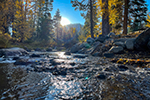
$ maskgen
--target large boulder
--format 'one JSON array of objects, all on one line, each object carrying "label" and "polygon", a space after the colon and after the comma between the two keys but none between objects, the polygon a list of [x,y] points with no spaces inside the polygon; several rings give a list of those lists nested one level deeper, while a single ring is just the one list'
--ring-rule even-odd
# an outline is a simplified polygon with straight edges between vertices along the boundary
[{"label": "large boulder", "polygon": [[125,41],[125,45],[128,50],[133,50],[134,48],[134,44],[135,38],[130,38],[132,39],[129,39]]},{"label": "large boulder", "polygon": [[147,45],[147,46],[150,50],[150,40]]},{"label": "large boulder", "polygon": [[140,34],[135,40],[134,43],[134,48],[137,50],[144,50],[148,49],[147,45],[149,41],[150,35],[150,28]]},{"label": "large boulder", "polygon": [[95,40],[94,39],[89,37],[89,39],[88,37],[86,42],[90,44],[93,44]]},{"label": "large boulder", "polygon": [[93,47],[87,52],[90,54],[94,54],[99,48],[99,46],[102,46],[102,43],[98,42],[95,42]]},{"label": "large boulder", "polygon": [[19,56],[28,54],[29,53],[25,50],[21,48],[17,47],[14,47],[12,48],[0,49],[0,56],[6,56],[4,57],[11,56]]},{"label": "large boulder", "polygon": [[71,53],[75,53],[79,51],[80,49],[84,48],[84,44],[80,43],[76,43],[78,44],[73,45],[70,51]]},{"label": "large boulder", "polygon": [[95,40],[103,43],[105,40],[105,39],[109,38],[107,36],[103,35],[99,35],[99,37]]},{"label": "large boulder", "polygon": [[110,50],[108,51],[111,53],[116,53],[114,54],[119,53],[120,53],[124,50],[122,46],[112,46]]}]

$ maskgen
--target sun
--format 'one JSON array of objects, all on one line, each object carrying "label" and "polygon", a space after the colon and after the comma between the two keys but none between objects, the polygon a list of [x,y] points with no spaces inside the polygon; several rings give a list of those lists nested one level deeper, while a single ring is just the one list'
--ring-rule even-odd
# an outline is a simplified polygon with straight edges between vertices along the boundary
[{"label": "sun", "polygon": [[62,17],[61,20],[61,25],[63,26],[67,25],[71,23],[69,20],[69,19]]}]

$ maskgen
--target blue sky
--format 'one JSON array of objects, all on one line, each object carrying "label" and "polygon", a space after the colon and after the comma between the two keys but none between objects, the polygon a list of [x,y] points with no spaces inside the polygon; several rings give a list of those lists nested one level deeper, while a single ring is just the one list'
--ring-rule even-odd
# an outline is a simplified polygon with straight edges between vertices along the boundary
[{"label": "blue sky", "polygon": [[[51,13],[53,17],[56,12],[58,8],[59,8],[61,16],[66,18],[70,20],[71,23],[79,23],[84,24],[85,19],[84,21],[83,17],[81,17],[80,12],[82,11],[75,11],[70,2],[72,1],[70,0],[54,0],[53,5],[53,11]],[[147,1],[149,12],[150,10],[150,5],[149,7],[150,3],[150,0],[145,0]]]}]

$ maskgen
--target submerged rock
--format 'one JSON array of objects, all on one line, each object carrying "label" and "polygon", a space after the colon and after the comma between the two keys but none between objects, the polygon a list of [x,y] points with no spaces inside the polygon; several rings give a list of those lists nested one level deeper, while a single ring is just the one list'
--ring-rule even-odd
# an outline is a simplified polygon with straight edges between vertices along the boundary
[{"label": "submerged rock", "polygon": [[100,75],[96,75],[97,78],[102,80],[106,79],[106,75],[102,74],[98,74]]},{"label": "submerged rock", "polygon": [[89,56],[87,55],[75,55],[72,57],[77,58],[84,58]]},{"label": "submerged rock", "polygon": [[124,71],[129,70],[127,69],[129,68],[124,65],[119,65],[118,67],[120,71]]},{"label": "submerged rock", "polygon": [[40,55],[38,54],[34,54],[30,55],[30,57],[40,57]]},{"label": "submerged rock", "polygon": [[73,66],[77,63],[73,62],[71,63],[69,64]]},{"label": "submerged rock", "polygon": [[15,63],[13,64],[16,65],[27,65],[32,64],[36,64],[36,62],[29,61],[24,59],[17,59]]},{"label": "submerged rock", "polygon": [[72,54],[68,51],[63,54],[65,55],[70,55]]}]

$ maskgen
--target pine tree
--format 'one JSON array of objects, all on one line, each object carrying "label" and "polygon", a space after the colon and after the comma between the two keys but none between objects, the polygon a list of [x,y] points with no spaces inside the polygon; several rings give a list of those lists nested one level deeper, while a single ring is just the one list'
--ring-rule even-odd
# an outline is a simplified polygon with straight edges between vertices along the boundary
[{"label": "pine tree", "polygon": [[[90,23],[91,25],[90,17],[91,19],[90,15],[90,11],[89,9],[85,15],[83,13],[82,16],[83,16],[85,20],[83,28],[83,30],[87,31],[85,33],[87,34],[84,36],[89,36],[91,31]],[[97,10],[96,6],[93,6],[93,12],[92,16],[93,20],[93,24],[94,28],[93,29],[94,36],[95,38],[98,34],[98,30],[96,26],[98,22],[97,11]],[[96,3],[96,0],[93,0],[93,5],[97,4]]]},{"label": "pine tree", "polygon": [[124,13],[124,17],[123,30],[123,34],[127,34],[127,28],[128,22],[127,24],[128,20],[128,12],[129,4],[129,0],[125,0]]},{"label": "pine tree", "polygon": [[52,34],[51,34],[53,29],[53,25],[52,27],[53,22],[51,18],[51,14],[50,11],[52,11],[52,6],[53,8],[52,4],[53,0],[38,0],[36,1],[37,5],[35,6],[37,10],[37,20],[38,18],[37,22],[37,26],[36,24],[37,28],[37,39],[47,42],[49,42],[47,41],[51,38],[53,38]]},{"label": "pine tree", "polygon": [[93,0],[80,0],[82,1],[76,0],[71,0],[72,6],[73,7],[75,7],[75,10],[80,9],[78,10],[85,11],[89,11],[90,9],[90,27],[91,31],[90,29],[91,34],[91,37],[94,38],[93,27]]},{"label": "pine tree", "polygon": [[112,31],[111,29],[111,31],[117,33],[117,34],[121,32],[119,31],[122,31],[123,19],[122,21],[123,17],[123,7],[124,1],[122,0],[115,0],[110,2],[109,0],[110,3],[108,4],[110,5],[109,10],[110,8],[109,13],[110,11],[109,17],[110,21],[109,19],[110,22],[109,22],[111,26]]},{"label": "pine tree", "polygon": [[102,34],[105,35],[109,34],[110,31],[109,18],[108,3],[108,0],[102,0],[102,3],[105,5],[101,8],[106,10],[102,13]]},{"label": "pine tree", "polygon": [[16,0],[15,5],[15,9],[16,9],[14,14],[14,18],[12,22],[13,29],[12,33],[13,32],[12,36],[15,38],[16,38],[21,42],[23,42],[28,39],[31,38],[31,34],[33,33],[34,29],[35,28],[31,27],[31,23],[30,22],[32,21],[31,18],[32,13],[33,15],[32,8],[31,6],[30,8],[31,2],[30,0],[26,0],[26,1],[25,5],[24,2],[20,0]]},{"label": "pine tree", "polygon": [[105,35],[109,34],[110,31],[116,32],[116,30],[120,30],[120,28],[122,24],[122,0],[98,0],[96,4],[97,10],[98,8],[97,15],[99,19],[100,19],[97,25],[96,26],[100,32],[101,34]]},{"label": "pine tree", "polygon": [[58,42],[59,28],[60,30],[61,24],[60,25],[61,18],[59,9],[57,9],[56,14],[54,16],[53,20],[54,24],[54,28],[55,30],[57,42]]},{"label": "pine tree", "polygon": [[138,29],[142,28],[142,23],[146,22],[147,11],[147,7],[146,2],[145,0],[131,0],[130,4],[130,8],[129,11],[131,15],[133,20],[131,26],[133,31],[137,31]]}]

